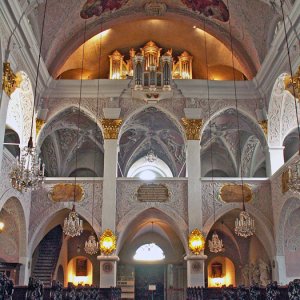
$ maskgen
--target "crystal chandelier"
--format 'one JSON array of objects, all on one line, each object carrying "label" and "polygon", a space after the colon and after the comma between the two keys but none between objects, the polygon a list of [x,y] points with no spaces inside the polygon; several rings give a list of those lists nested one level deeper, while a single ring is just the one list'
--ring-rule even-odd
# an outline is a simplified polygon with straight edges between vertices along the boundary
[{"label": "crystal chandelier", "polygon": [[81,235],[81,234],[83,231],[83,221],[81,220],[80,219],[76,211],[75,210],[75,205],[73,205],[73,207],[71,211],[68,216],[68,217],[65,218],[64,223],[63,231],[66,236],[74,237],[77,236]]},{"label": "crystal chandelier", "polygon": [[12,186],[16,189],[20,191],[24,190],[26,191],[30,188],[35,191],[44,181],[45,164],[41,162],[41,158],[38,158],[36,151],[32,143],[32,138],[30,138],[28,146],[24,148],[23,154],[19,159],[17,156],[17,161],[13,165],[12,169],[9,175]]},{"label": "crystal chandelier", "polygon": [[152,149],[147,153],[147,154],[145,158],[146,161],[150,163],[152,163],[156,161],[157,159],[157,157]]},{"label": "crystal chandelier", "polygon": [[223,251],[224,250],[223,241],[219,239],[219,237],[217,233],[215,231],[212,236],[212,239],[208,241],[208,244],[210,252],[214,253],[218,253]]},{"label": "crystal chandelier", "polygon": [[238,217],[235,222],[235,233],[239,236],[246,238],[253,235],[255,232],[255,220],[250,217],[249,213],[244,210],[243,210]]},{"label": "crystal chandelier", "polygon": [[86,253],[92,255],[96,254],[99,250],[99,244],[96,240],[96,239],[94,235],[90,235],[88,239],[85,243],[85,245],[84,249]]}]

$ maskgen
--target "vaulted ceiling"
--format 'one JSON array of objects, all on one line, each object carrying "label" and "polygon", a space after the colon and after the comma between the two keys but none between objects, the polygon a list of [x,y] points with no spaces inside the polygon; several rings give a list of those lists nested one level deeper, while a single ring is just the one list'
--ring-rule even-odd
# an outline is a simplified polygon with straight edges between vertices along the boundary
[{"label": "vaulted ceiling", "polygon": [[[278,12],[269,2],[273,3],[277,1],[257,0],[228,0],[223,2],[227,5],[229,12],[229,17],[233,39],[233,44],[236,57],[245,70],[245,75],[251,79],[259,69],[268,51],[270,39],[274,31],[279,18]],[[201,14],[188,7],[184,3],[194,2],[201,10],[202,0],[192,1],[170,0],[158,1],[166,5],[167,9],[162,17],[150,17],[146,15],[145,4],[155,2],[147,0],[130,0],[126,1],[108,1],[108,6],[115,2],[125,3],[120,9],[114,10],[106,9],[99,17],[95,16],[86,20],[87,31],[86,40],[103,31],[117,25],[126,27],[128,21],[151,19],[166,19],[179,24],[188,23],[203,29],[205,19],[206,31],[230,48],[229,22],[223,22],[220,18],[210,17],[204,17],[204,14],[214,14],[209,9]],[[68,58],[84,41],[84,33],[85,20],[80,17],[80,11],[87,0],[52,0],[48,2],[43,45],[43,57],[51,73],[56,76],[58,71]],[[29,20],[36,36],[40,36],[44,7],[44,0],[30,1],[31,5],[27,11]],[[132,41],[140,28],[134,28],[127,32],[128,41]],[[28,1],[19,0],[24,8]],[[176,43],[176,36],[174,36],[174,47]]]}]

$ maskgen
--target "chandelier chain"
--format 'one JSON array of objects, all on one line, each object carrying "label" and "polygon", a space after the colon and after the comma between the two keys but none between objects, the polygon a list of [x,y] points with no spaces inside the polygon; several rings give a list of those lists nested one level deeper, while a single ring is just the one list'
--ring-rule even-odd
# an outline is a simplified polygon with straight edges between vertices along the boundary
[{"label": "chandelier chain", "polygon": [[[210,139],[210,157],[212,172],[212,195],[213,207],[213,211],[214,225],[215,223],[215,189],[214,174],[213,153],[213,149],[212,128],[211,112],[210,93],[209,77],[208,64],[207,39],[206,34],[206,24],[205,17],[203,22],[204,36],[205,51],[206,71],[206,77],[208,104],[209,123]],[[210,252],[216,253],[220,252],[224,249],[223,245],[223,241],[221,240],[216,232],[213,232],[212,238],[213,239],[208,241],[208,245]]]},{"label": "chandelier chain", "polygon": [[[239,236],[246,238],[253,235],[255,231],[255,224],[254,220],[246,210],[245,205],[245,199],[244,182],[243,175],[244,173],[242,159],[242,147],[241,143],[240,120],[240,115],[238,109],[238,102],[237,93],[236,78],[234,58],[233,39],[231,22],[230,18],[228,22],[229,27],[230,41],[231,56],[232,62],[233,84],[234,88],[235,106],[236,112],[237,130],[238,134],[238,150],[239,152],[237,156],[239,157],[239,166],[241,182],[242,198],[242,208],[243,208],[235,222],[235,233]],[[229,10],[229,1],[227,0],[227,5]]]},{"label": "chandelier chain", "polygon": [[[282,16],[283,20],[283,24],[285,36],[285,42],[287,50],[289,67],[290,71],[291,78],[293,78],[293,73],[291,59],[289,45],[287,33],[287,30],[285,21],[285,17],[283,7],[283,0],[280,0]],[[298,152],[300,156],[300,130],[299,123],[298,108],[297,106],[295,86],[296,85],[292,84],[293,93],[294,103],[296,115],[297,124],[298,140]]]}]

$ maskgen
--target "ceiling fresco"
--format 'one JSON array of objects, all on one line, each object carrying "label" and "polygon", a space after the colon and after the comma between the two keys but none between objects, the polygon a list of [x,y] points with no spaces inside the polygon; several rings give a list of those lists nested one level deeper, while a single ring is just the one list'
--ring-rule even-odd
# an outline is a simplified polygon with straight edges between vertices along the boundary
[{"label": "ceiling fresco", "polygon": [[192,9],[192,10],[200,13],[207,17],[211,17],[217,19],[217,20],[225,22],[229,20],[229,12],[227,7],[223,1],[221,0],[182,0],[182,1],[187,7]]},{"label": "ceiling fresco", "polygon": [[[164,19],[175,21],[180,24],[188,22],[202,29],[205,20],[207,32],[222,42],[226,47],[230,47],[228,22],[226,22],[230,14],[230,22],[232,29],[233,41],[236,57],[248,68],[247,77],[253,77],[259,69],[266,55],[270,45],[266,42],[273,34],[280,17],[277,10],[265,1],[259,0],[230,0],[227,8],[222,0],[170,0],[152,1],[148,0],[108,1],[91,0],[87,4],[87,0],[53,0],[48,3],[45,25],[44,39],[42,53],[45,62],[51,74],[56,74],[57,70],[64,64],[66,60],[83,42],[84,30],[86,21],[88,39],[98,34],[102,30],[106,30],[117,24],[127,25],[128,21]],[[28,16],[29,22],[38,41],[40,36],[44,7],[44,1],[33,2]],[[148,3],[162,3],[167,8],[162,16],[149,16],[146,8]],[[128,40],[135,41],[135,34],[140,31],[135,26],[134,31],[128,30],[126,34]],[[87,19],[80,18],[83,8],[87,11],[84,16],[88,17],[92,14],[100,14],[100,16]],[[150,37],[144,37],[148,41]]]},{"label": "ceiling fresco", "polygon": [[107,11],[109,11],[116,10],[120,8],[128,2],[128,0],[87,0],[87,1],[84,5],[80,13],[80,16],[84,19],[88,19],[94,16],[99,16],[103,13]]}]

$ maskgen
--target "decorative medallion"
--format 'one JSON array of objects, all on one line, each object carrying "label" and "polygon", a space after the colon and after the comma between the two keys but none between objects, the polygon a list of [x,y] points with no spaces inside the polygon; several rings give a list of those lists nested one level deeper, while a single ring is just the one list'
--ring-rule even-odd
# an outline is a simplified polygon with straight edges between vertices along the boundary
[{"label": "decorative medallion", "polygon": [[225,202],[228,203],[242,202],[243,200],[243,193],[244,195],[244,200],[245,202],[249,202],[253,199],[253,195],[252,190],[250,186],[246,184],[242,185],[232,184],[227,184],[222,187],[221,188],[219,194],[220,199]]},{"label": "decorative medallion", "polygon": [[138,201],[143,202],[165,202],[169,200],[170,194],[168,188],[163,184],[142,184],[138,189],[136,195]]},{"label": "decorative medallion", "polygon": [[104,264],[103,262],[102,269],[104,273],[111,273],[113,269],[113,266],[111,262],[105,262]]},{"label": "decorative medallion", "polygon": [[10,97],[13,92],[20,86],[21,81],[21,77],[15,74],[14,73],[11,68],[9,62],[4,62],[3,65],[3,76],[2,81],[3,79],[2,86],[3,90],[4,90],[9,97]]},{"label": "decorative medallion", "polygon": [[104,131],[104,138],[107,139],[118,139],[118,137],[120,126],[121,126],[123,121],[120,119],[102,119],[102,121],[101,121]]},{"label": "decorative medallion", "polygon": [[48,194],[48,198],[53,201],[56,202],[65,202],[74,201],[74,194],[75,196],[75,201],[78,202],[82,201],[84,198],[84,190],[82,186],[78,184],[76,184],[76,189],[74,184],[56,184],[51,190]]},{"label": "decorative medallion", "polygon": [[203,123],[202,119],[190,119],[182,118],[182,123],[185,129],[186,135],[188,140],[200,140],[200,132],[203,125]]},{"label": "decorative medallion", "polygon": [[102,0],[87,0],[82,9],[80,13],[81,18],[86,19],[92,18],[94,16],[100,16],[104,13],[108,11],[118,10],[128,2],[128,0],[116,0],[112,1]]},{"label": "decorative medallion", "polygon": [[200,262],[193,262],[192,265],[192,269],[193,273],[199,273],[201,271],[202,265]]},{"label": "decorative medallion", "polygon": [[192,9],[192,10],[204,15],[204,16],[213,18],[223,22],[227,22],[229,19],[229,12],[227,7],[223,1],[221,0],[182,0],[182,3],[186,5],[187,7]]},{"label": "decorative medallion", "polygon": [[166,13],[167,9],[167,5],[165,3],[157,1],[151,1],[145,4],[145,9],[146,15],[151,16],[162,16]]}]

